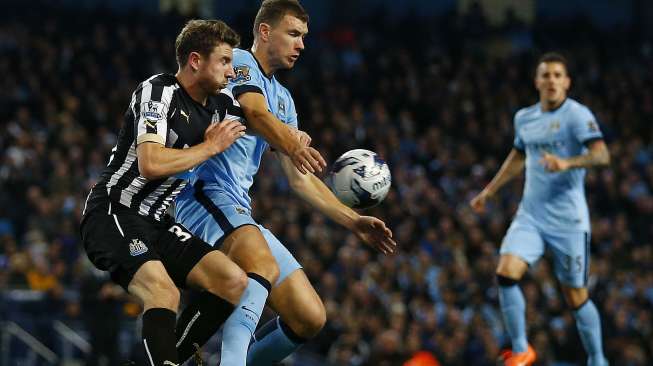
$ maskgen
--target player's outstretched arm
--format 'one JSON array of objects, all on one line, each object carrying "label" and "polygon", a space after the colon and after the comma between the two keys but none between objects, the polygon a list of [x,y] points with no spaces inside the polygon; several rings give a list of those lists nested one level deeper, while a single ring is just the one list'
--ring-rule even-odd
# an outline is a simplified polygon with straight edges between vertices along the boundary
[{"label": "player's outstretched arm", "polygon": [[167,177],[182,172],[189,170],[213,156],[227,149],[235,140],[244,135],[245,126],[235,120],[211,124],[205,132],[205,138],[203,142],[199,144],[186,149],[182,149],[168,148],[159,143],[153,142],[144,142],[139,144],[137,148],[137,154],[139,171],[142,176],[150,180]]},{"label": "player's outstretched arm", "polygon": [[326,162],[317,150],[309,146],[305,146],[299,142],[292,131],[292,128],[280,121],[271,113],[267,110],[267,104],[263,95],[253,92],[240,94],[237,98],[248,124],[254,132],[261,135],[271,146],[280,151],[291,158],[292,162],[303,175],[309,172],[313,173],[317,171],[321,171],[326,166]]},{"label": "player's outstretched arm", "polygon": [[499,189],[523,170],[525,165],[525,154],[513,148],[503,163],[500,169],[487,186],[476,196],[470,202],[471,207],[477,212],[482,212],[485,210],[485,206],[487,199],[494,195]]},{"label": "player's outstretched arm", "polygon": [[362,216],[340,202],[335,196],[321,180],[312,174],[300,174],[289,158],[285,155],[277,153],[279,159],[293,191],[312,206],[331,219],[355,233],[362,241],[369,245],[386,254],[394,252],[396,244],[392,237],[392,233],[382,220],[369,216]]},{"label": "player's outstretched arm", "polygon": [[608,165],[610,161],[610,156],[608,148],[603,140],[597,140],[590,143],[588,147],[588,152],[585,154],[564,159],[554,155],[546,153],[540,161],[548,171],[557,172],[577,168],[588,168],[594,166],[599,166]]}]

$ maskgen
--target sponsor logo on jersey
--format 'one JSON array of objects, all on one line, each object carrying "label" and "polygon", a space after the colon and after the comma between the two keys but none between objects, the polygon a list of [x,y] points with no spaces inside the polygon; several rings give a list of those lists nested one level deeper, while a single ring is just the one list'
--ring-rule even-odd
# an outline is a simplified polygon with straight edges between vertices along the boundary
[{"label": "sponsor logo on jersey", "polygon": [[142,240],[138,239],[132,239],[132,241],[129,245],[130,255],[135,256],[140,255],[148,251],[147,247]]},{"label": "sponsor logo on jersey", "polygon": [[183,109],[180,109],[180,114],[184,117],[185,117],[187,123],[190,124],[190,122],[189,117],[190,113],[187,114]]}]

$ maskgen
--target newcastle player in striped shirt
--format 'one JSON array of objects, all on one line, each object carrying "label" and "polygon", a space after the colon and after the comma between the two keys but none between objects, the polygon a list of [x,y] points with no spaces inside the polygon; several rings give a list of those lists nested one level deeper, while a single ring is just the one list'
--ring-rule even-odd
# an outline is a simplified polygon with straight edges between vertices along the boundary
[{"label": "newcastle player in striped shirt", "polygon": [[[244,134],[244,127],[238,120],[239,109],[228,91],[220,92],[234,74],[232,66],[233,48],[239,44],[239,36],[222,21],[193,20],[187,23],[178,36],[175,45],[179,69],[176,75],[162,74],[153,76],[139,85],[133,95],[115,148],[101,177],[88,196],[81,224],[81,233],[87,255],[96,267],[110,272],[113,280],[142,301],[144,308],[142,334],[145,357],[150,366],[178,365],[192,355],[194,344],[203,344],[217,329],[238,302],[247,284],[247,276],[240,268],[223,254],[165,216],[168,206],[185,185],[184,174],[200,163],[223,151]],[[178,288],[192,287],[205,290],[184,311],[176,323],[176,315],[180,296]]]}]

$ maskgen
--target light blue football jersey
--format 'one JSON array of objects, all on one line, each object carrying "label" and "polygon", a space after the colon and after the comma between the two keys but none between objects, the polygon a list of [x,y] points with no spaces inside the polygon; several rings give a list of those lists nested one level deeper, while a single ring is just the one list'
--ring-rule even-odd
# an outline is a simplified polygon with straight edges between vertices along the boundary
[{"label": "light blue football jersey", "polygon": [[592,140],[601,139],[602,135],[594,116],[588,108],[569,97],[557,110],[543,112],[539,103],[518,111],[514,119],[515,135],[514,148],[526,154],[525,164],[526,178],[523,195],[517,215],[528,215],[542,230],[585,231],[590,230],[589,213],[585,197],[584,182],[586,169],[574,169],[555,173],[547,171],[540,162],[545,151],[566,159],[587,152],[585,145]]},{"label": "light blue football jersey", "polygon": [[[267,150],[269,144],[260,136],[254,135],[248,130],[246,135],[238,139],[232,146],[222,153],[218,154],[196,168],[196,178],[204,181],[207,186],[219,186],[220,190],[230,196],[239,204],[251,210],[250,199],[248,192],[253,182],[254,176],[258,171],[263,153]],[[232,79],[227,87],[232,92],[234,99],[245,92],[255,92],[260,93],[265,97],[269,111],[281,121],[294,127],[298,128],[297,115],[294,102],[289,91],[277,81],[274,76],[268,77],[252,53],[248,50],[234,49],[233,56],[233,63],[236,76]]]}]

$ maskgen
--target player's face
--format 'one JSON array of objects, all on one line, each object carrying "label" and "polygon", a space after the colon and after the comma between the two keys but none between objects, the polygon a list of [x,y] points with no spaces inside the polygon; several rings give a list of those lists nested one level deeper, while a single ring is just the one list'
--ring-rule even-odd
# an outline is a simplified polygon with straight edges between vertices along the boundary
[{"label": "player's face", "polygon": [[276,26],[271,29],[270,36],[270,47],[271,59],[279,68],[288,69],[293,67],[301,52],[304,48],[304,38],[308,32],[308,28],[307,23],[291,15],[285,15],[281,21]]},{"label": "player's face", "polygon": [[536,71],[535,85],[540,95],[540,99],[542,102],[553,103],[558,103],[562,101],[566,98],[567,92],[570,86],[570,82],[565,65],[558,62],[541,62]]},{"label": "player's face", "polygon": [[216,94],[222,89],[226,87],[229,79],[235,76],[232,63],[233,57],[233,48],[229,45],[225,43],[217,45],[208,57],[202,57],[202,62],[199,68],[199,77],[202,87],[209,93]]}]

